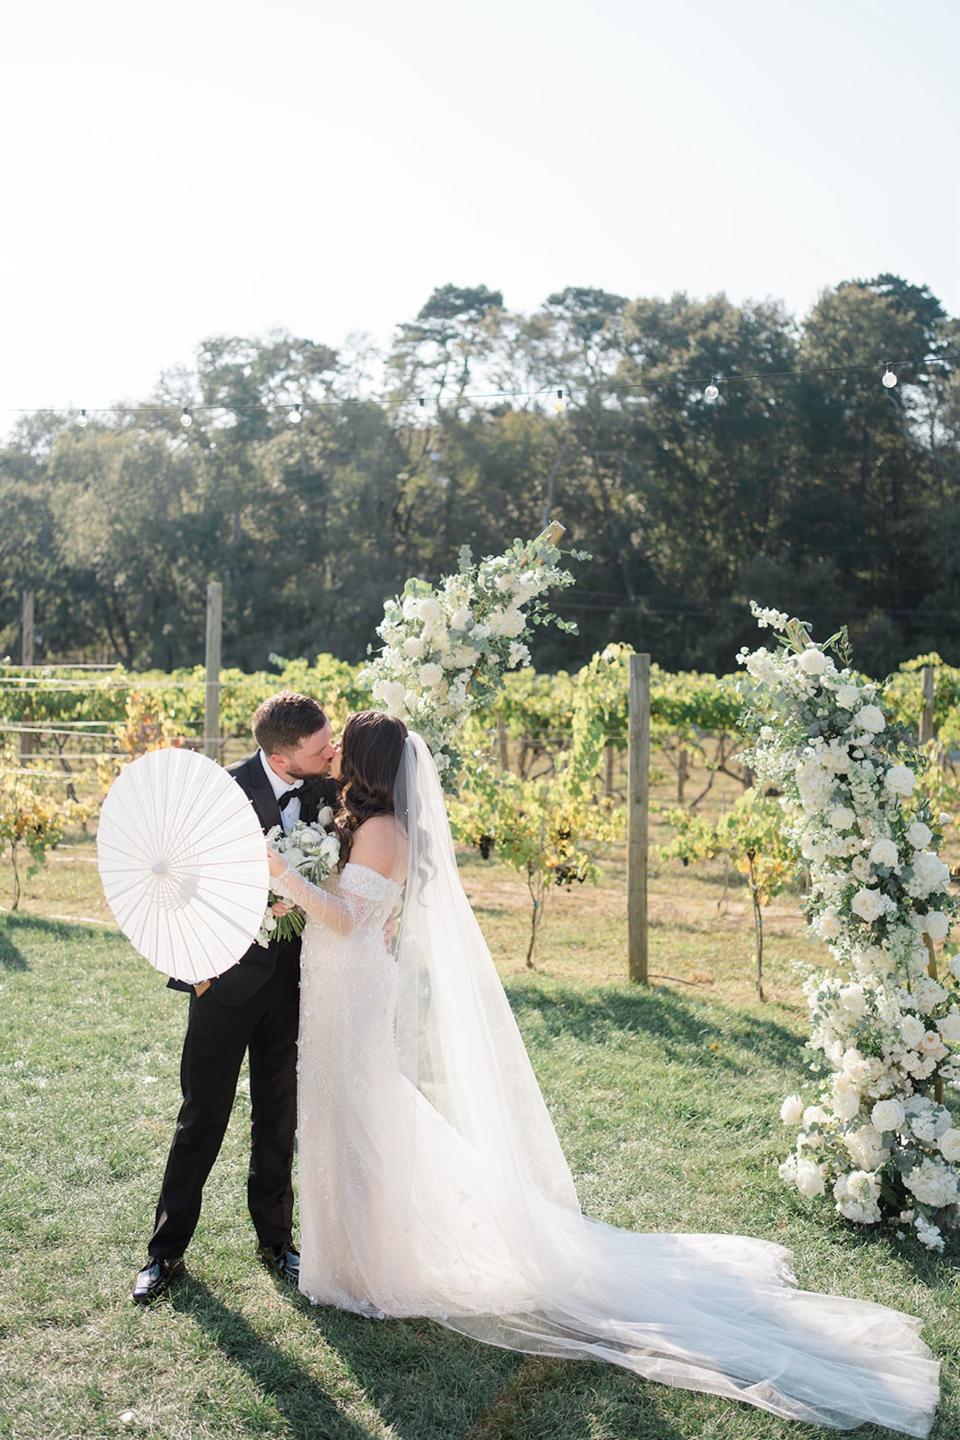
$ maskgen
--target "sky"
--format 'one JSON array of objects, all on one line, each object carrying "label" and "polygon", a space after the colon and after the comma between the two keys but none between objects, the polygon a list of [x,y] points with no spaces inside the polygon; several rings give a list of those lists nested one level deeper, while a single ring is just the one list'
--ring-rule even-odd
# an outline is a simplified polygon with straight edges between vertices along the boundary
[{"label": "sky", "polygon": [[199,340],[212,334],[262,335],[278,327],[337,347],[361,336],[386,347],[397,323],[411,319],[438,285],[482,285],[501,290],[508,308],[529,313],[563,286],[597,286],[626,296],[727,293],[733,301],[777,297],[801,317],[825,286],[889,270],[930,286],[951,313],[960,313],[960,7],[952,0],[713,0],[433,0],[271,1],[169,0],[162,6],[50,0],[0,20],[0,173],[3,185],[0,425],[6,430],[17,407],[101,406],[148,397],[162,369],[189,362]]}]

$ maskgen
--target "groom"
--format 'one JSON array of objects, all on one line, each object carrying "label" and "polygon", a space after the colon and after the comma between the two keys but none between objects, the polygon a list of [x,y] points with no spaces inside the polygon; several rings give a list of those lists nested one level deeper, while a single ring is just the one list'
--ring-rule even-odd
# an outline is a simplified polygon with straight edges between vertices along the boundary
[{"label": "groom", "polygon": [[[247,1191],[249,1208],[259,1241],[258,1256],[275,1273],[296,1285],[300,1257],[292,1245],[292,1164],[295,1133],[300,939],[274,941],[265,949],[254,943],[238,963],[216,979],[194,986],[171,979],[169,987],[189,991],[189,1013],[180,1069],[183,1099],[163,1179],[147,1261],[137,1277],[131,1298],[144,1304],[160,1296],[184,1266],[183,1255],[198,1223],[204,1184],[222,1145],[245,1052],[250,1054],[251,1152]],[[297,820],[314,821],[323,805],[336,803],[337,783],[328,777],[337,748],[331,741],[331,726],[320,703],[304,695],[284,691],[259,705],[251,721],[258,752],[227,769],[252,802],[264,832],[279,824],[288,833]]]}]

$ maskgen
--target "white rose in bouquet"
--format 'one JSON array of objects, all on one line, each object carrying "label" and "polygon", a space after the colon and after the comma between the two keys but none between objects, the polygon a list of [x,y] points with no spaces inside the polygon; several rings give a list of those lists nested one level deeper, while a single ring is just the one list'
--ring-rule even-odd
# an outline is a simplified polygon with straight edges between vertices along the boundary
[{"label": "white rose in bouquet", "polygon": [[929,845],[932,839],[932,832],[926,824],[920,821],[913,821],[906,831],[906,837],[909,843],[917,849],[924,849]]},{"label": "white rose in bouquet", "polygon": [[835,694],[838,706],[843,709],[852,710],[858,704],[860,697],[860,692],[857,686],[847,683],[843,683],[837,687]]},{"label": "white rose in bouquet", "polygon": [[829,824],[834,828],[841,831],[851,828],[856,818],[854,811],[847,806],[837,806],[832,809],[828,816]]}]

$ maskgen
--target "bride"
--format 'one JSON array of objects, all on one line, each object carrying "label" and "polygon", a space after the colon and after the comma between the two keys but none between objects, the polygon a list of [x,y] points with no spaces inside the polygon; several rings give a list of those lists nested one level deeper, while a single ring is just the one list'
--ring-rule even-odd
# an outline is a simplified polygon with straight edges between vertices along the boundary
[{"label": "bride", "polygon": [[928,1436],[938,1398],[939,1363],[920,1336],[920,1319],[872,1302],[801,1290],[791,1269],[792,1251],[772,1242],[739,1235],[626,1232],[586,1217],[488,948],[461,885],[438,775],[427,745],[398,720],[377,711],[352,716],[343,734],[340,873],[318,888],[269,853],[274,891],[303,907],[309,917],[303,938],[299,1048],[300,1289],[313,1301],[376,1317],[426,1316],[480,1341],[531,1353],[614,1362],[652,1380],[744,1401],[782,1416],[845,1430],[869,1421],[912,1436]]}]

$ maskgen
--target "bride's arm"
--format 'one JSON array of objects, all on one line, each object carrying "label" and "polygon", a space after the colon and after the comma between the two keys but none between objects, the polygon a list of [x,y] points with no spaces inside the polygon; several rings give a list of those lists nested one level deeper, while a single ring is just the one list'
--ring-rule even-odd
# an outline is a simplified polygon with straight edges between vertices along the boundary
[{"label": "bride's arm", "polygon": [[[341,935],[347,935],[364,923],[379,906],[380,898],[358,895],[349,891],[334,894],[308,880],[286,864],[282,857],[268,847],[268,858],[273,892],[298,904],[309,917]],[[367,821],[355,838],[350,858],[387,878],[395,858],[395,840],[391,821],[390,829]]]}]

